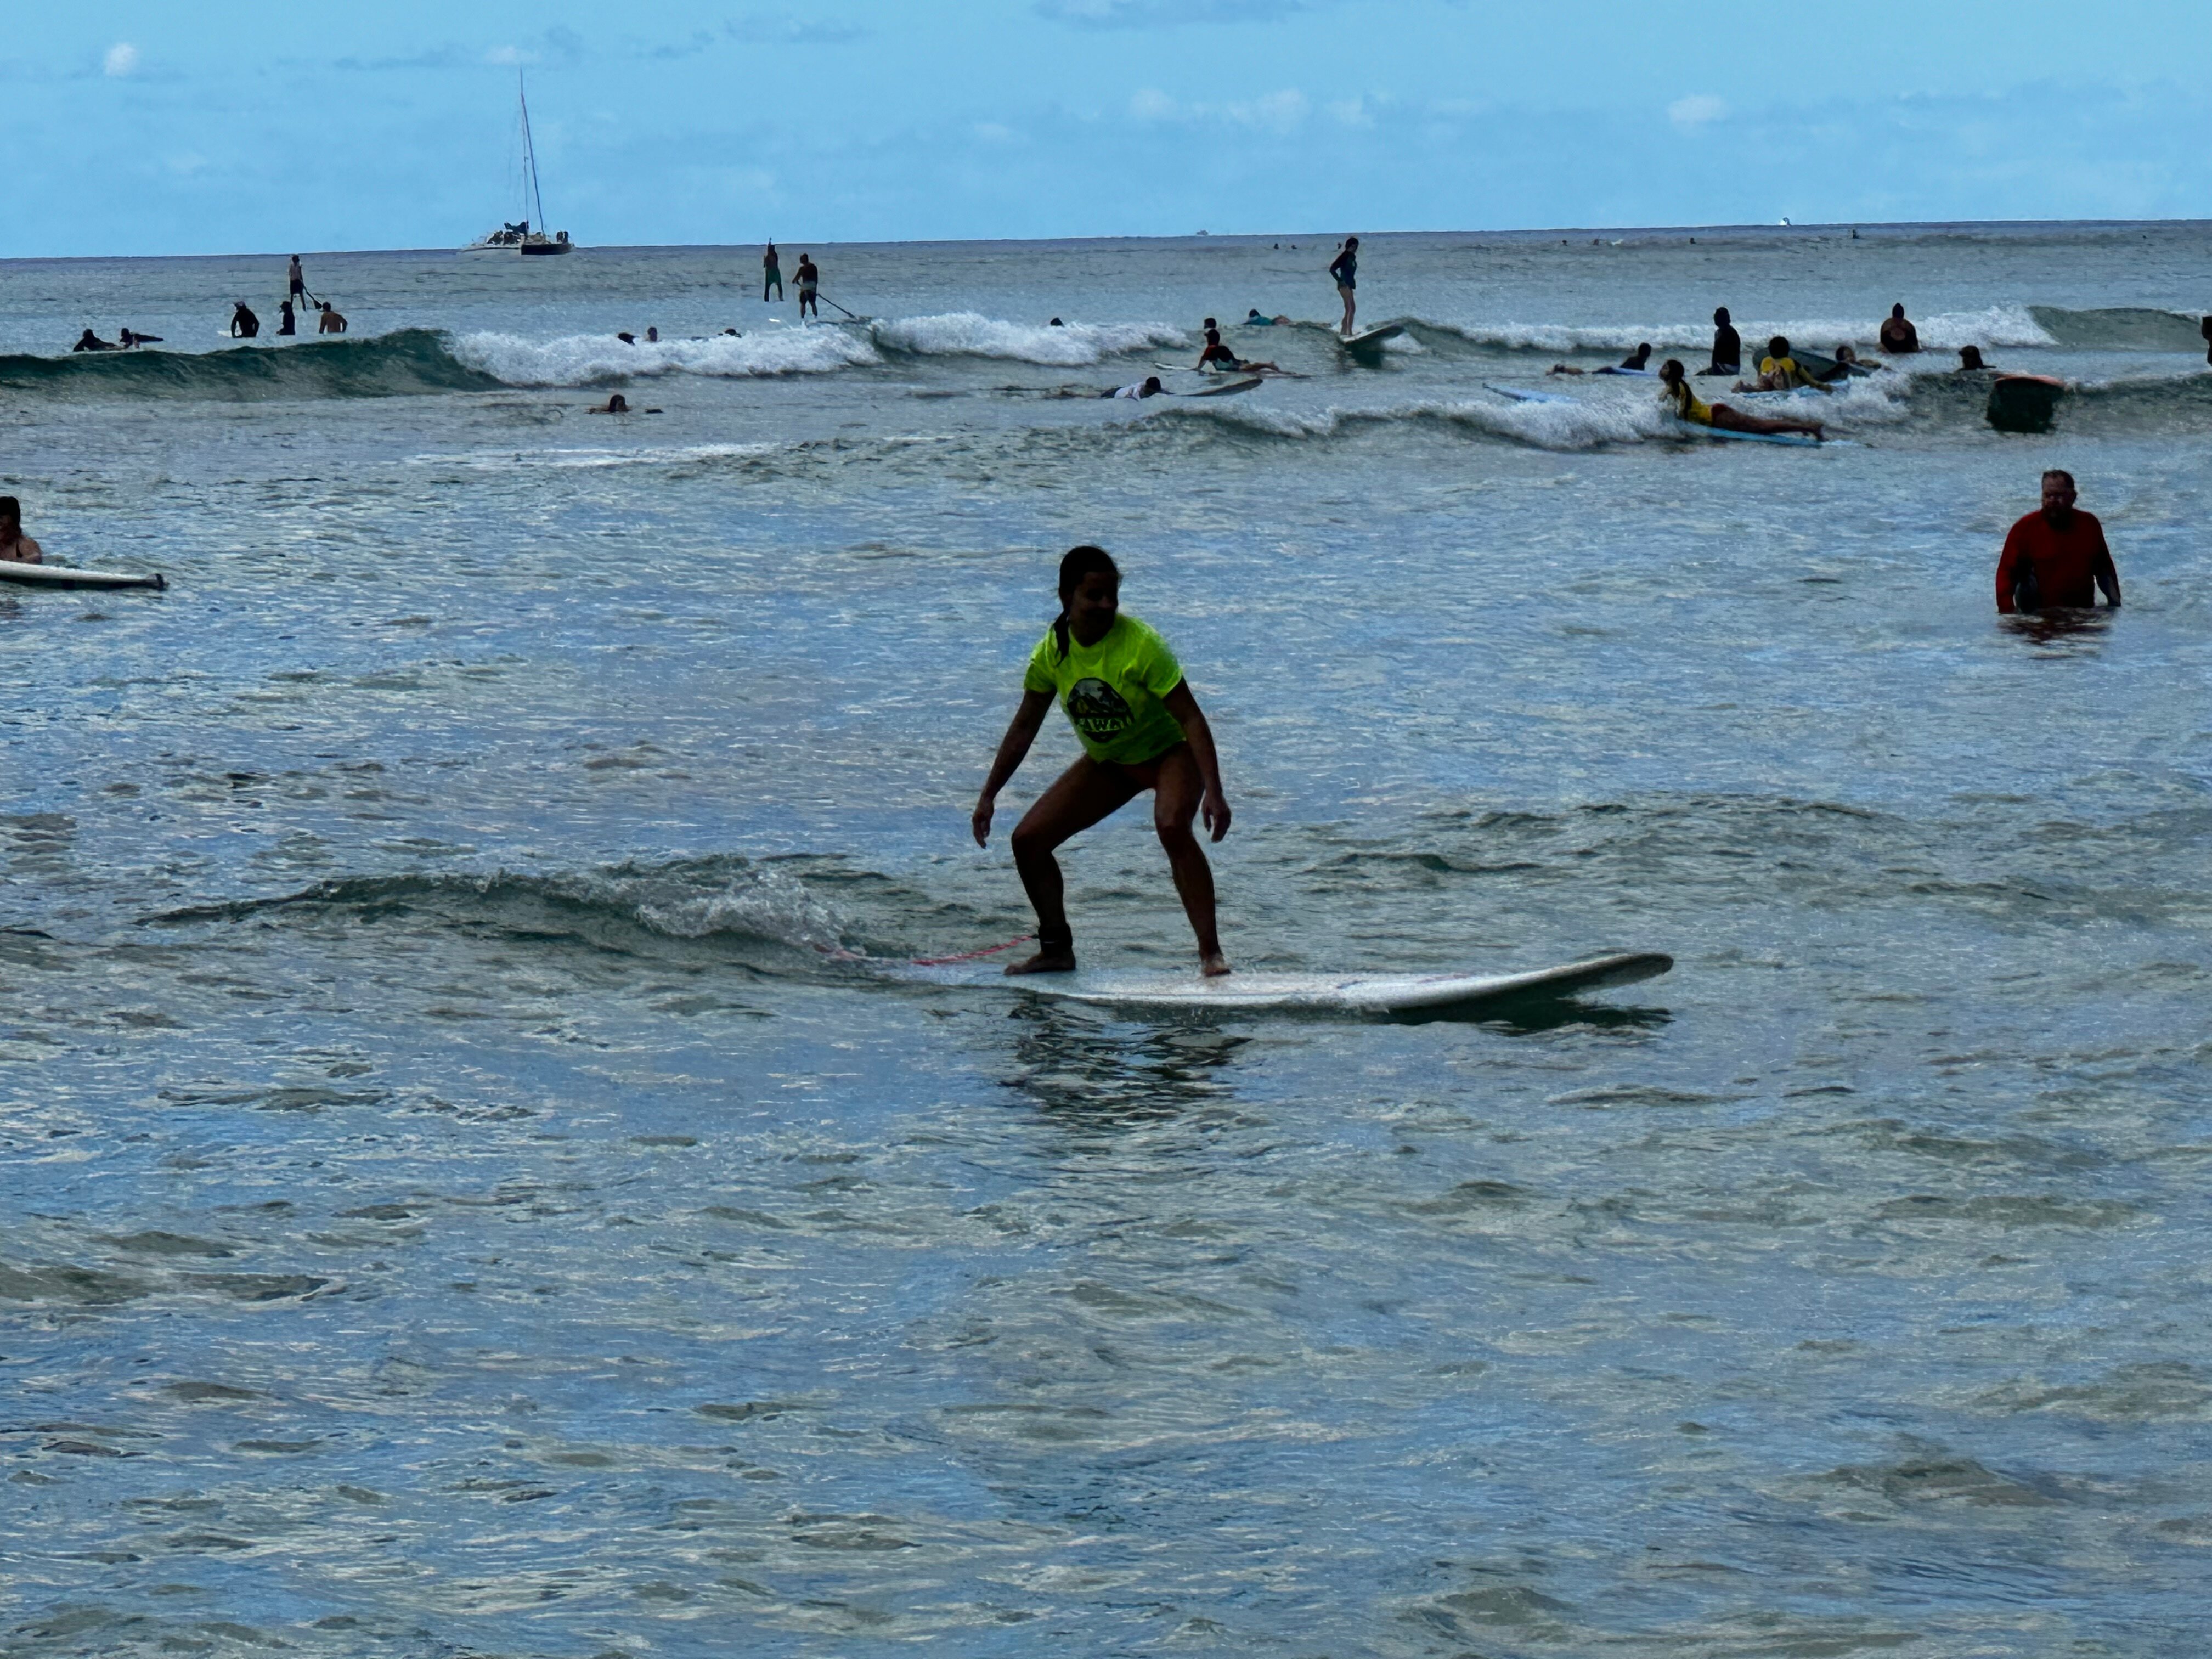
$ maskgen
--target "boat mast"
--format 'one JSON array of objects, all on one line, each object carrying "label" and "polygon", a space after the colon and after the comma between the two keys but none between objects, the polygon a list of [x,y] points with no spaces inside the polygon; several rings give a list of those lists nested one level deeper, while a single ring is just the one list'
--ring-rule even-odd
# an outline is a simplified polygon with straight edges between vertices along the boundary
[{"label": "boat mast", "polygon": [[518,93],[526,153],[526,166],[532,206],[536,213],[535,223],[540,234],[548,234],[538,184],[538,180],[521,68],[518,65]]}]

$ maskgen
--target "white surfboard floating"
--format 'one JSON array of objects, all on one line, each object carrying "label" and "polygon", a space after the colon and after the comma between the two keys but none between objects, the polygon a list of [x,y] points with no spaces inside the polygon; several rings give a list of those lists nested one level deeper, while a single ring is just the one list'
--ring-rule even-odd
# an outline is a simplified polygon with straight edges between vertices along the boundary
[{"label": "white surfboard floating", "polygon": [[166,580],[159,574],[138,574],[0,560],[0,580],[21,585],[64,588],[166,588]]},{"label": "white surfboard floating", "polygon": [[1392,323],[1376,326],[1347,337],[1339,337],[1339,343],[1345,350],[1357,352],[1367,349],[1379,349],[1382,343],[1405,333],[1403,324]]},{"label": "white surfboard floating", "polygon": [[1576,401],[1570,397],[1558,392],[1528,388],[1514,387],[1495,383],[1484,383],[1485,389],[1517,402],[1564,404]]},{"label": "white surfboard floating", "polygon": [[1299,1011],[1377,1015],[1463,1008],[1525,1000],[1567,997],[1601,988],[1632,983],[1668,972],[1672,957],[1654,951],[1608,955],[1547,969],[1504,975],[1465,972],[1425,975],[1373,975],[1241,973],[1208,979],[1195,973],[1078,969],[1075,973],[1023,975],[1000,981],[1010,988],[1039,996],[1108,1006],[1208,1012]]}]

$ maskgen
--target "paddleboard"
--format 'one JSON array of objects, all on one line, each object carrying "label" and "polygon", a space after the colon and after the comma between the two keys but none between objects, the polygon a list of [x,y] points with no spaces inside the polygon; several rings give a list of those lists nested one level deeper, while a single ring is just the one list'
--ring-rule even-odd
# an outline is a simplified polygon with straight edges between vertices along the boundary
[{"label": "paddleboard", "polygon": [[0,560],[0,580],[27,586],[65,588],[166,588],[166,579],[159,574],[138,574]]},{"label": "paddleboard", "polygon": [[1510,975],[1465,972],[1425,975],[1365,975],[1237,973],[1209,980],[1192,971],[1176,973],[1079,969],[1073,974],[1024,975],[1001,981],[1012,988],[1036,996],[1106,1006],[1197,1012],[1304,1012],[1384,1016],[1530,1000],[1565,998],[1594,989],[1635,982],[1668,972],[1674,959],[1662,953],[1641,952],[1609,955]]},{"label": "paddleboard", "polygon": [[1379,325],[1349,337],[1339,337],[1339,343],[1345,350],[1357,352],[1365,349],[1378,349],[1383,342],[1404,334],[1404,325],[1393,323]]},{"label": "paddleboard", "polygon": [[1517,402],[1562,404],[1574,402],[1573,398],[1557,392],[1525,388],[1519,388],[1484,382],[1485,389]]},{"label": "paddleboard", "polygon": [[[1676,418],[1670,423],[1687,435],[1719,440],[1761,442],[1795,447],[1823,447],[1824,441],[1806,434],[1752,433],[1707,426]],[[1832,447],[1844,441],[1829,440],[1824,442]]]}]

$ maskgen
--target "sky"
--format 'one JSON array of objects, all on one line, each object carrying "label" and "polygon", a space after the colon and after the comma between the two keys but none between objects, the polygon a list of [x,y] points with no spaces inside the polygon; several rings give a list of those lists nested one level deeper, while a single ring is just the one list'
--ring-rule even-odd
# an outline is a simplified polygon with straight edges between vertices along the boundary
[{"label": "sky", "polygon": [[1237,234],[2043,218],[2212,218],[2212,27],[2179,0],[1844,0],[1817,7],[1763,0],[825,0],[787,7],[698,0],[365,0],[349,9],[250,0],[94,3],[15,8],[0,48],[0,258],[456,246],[519,215],[515,76],[526,74],[549,224],[588,246]]}]

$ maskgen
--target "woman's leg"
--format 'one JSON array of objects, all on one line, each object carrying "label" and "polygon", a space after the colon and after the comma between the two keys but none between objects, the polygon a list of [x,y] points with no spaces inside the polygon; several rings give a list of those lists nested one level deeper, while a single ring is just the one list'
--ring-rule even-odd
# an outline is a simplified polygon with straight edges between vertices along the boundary
[{"label": "woman's leg", "polygon": [[1344,301],[1344,309],[1340,333],[1347,337],[1353,332],[1355,309],[1355,290],[1350,287],[1340,285],[1340,291]]},{"label": "woman's leg", "polygon": [[1750,416],[1721,403],[1711,406],[1713,425],[1717,428],[1759,434],[1802,434],[1819,438],[1825,434],[1820,423]]},{"label": "woman's leg", "polygon": [[1154,821],[1156,831],[1170,863],[1175,884],[1196,937],[1203,972],[1210,976],[1231,971],[1222,953],[1217,930],[1215,891],[1209,863],[1193,827],[1203,793],[1203,779],[1192,750],[1186,743],[1170,750],[1156,762]]},{"label": "woman's leg", "polygon": [[1142,786],[1121,767],[1096,762],[1086,756],[1077,760],[1029,809],[1012,835],[1011,843],[1019,875],[1037,917],[1039,949],[1036,956],[1007,967],[1007,975],[1072,970],[1075,965],[1072,933],[1064,907],[1064,882],[1054,851],[1061,844],[1112,814],[1137,793]]}]

